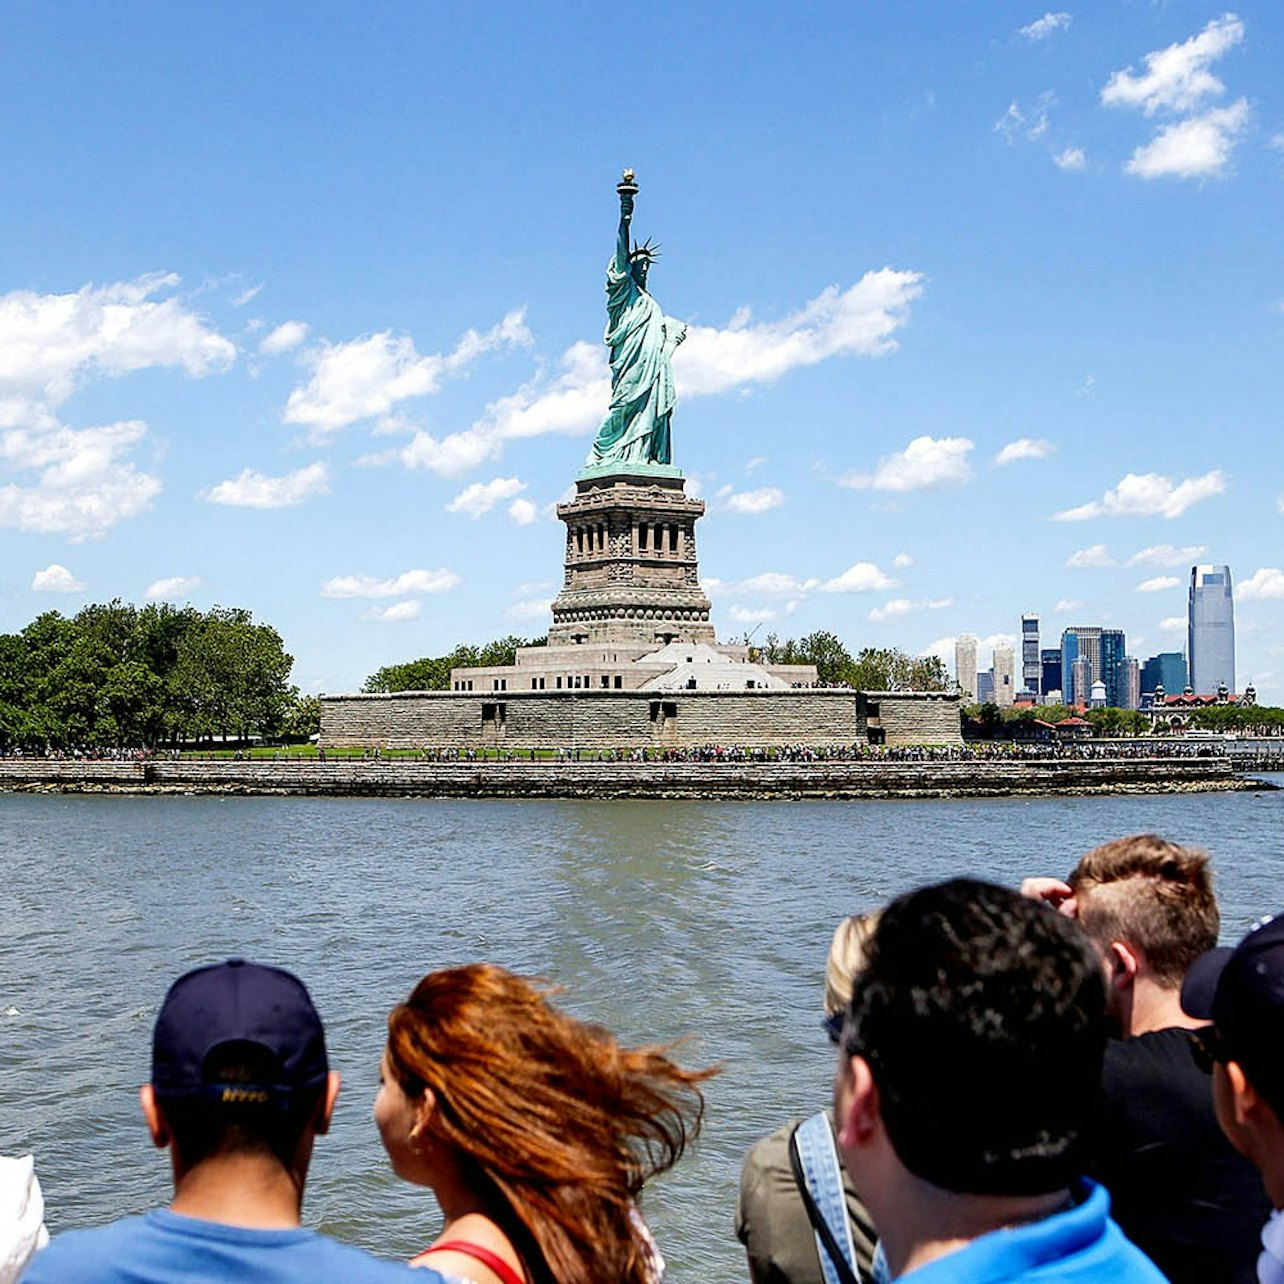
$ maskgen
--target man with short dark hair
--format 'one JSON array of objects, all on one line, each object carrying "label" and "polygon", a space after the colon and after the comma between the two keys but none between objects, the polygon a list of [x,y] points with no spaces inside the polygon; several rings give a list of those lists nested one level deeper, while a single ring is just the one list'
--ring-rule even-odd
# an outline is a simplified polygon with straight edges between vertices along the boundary
[{"label": "man with short dark hair", "polygon": [[303,984],[288,972],[237,959],[188,972],[171,986],[155,1023],[151,1081],[140,1090],[142,1110],[154,1144],[170,1149],[175,1194],[169,1208],[58,1237],[35,1258],[24,1279],[32,1284],[154,1284],[252,1280],[291,1284],[296,1281],[341,1280],[361,1284],[444,1284],[442,1276],[382,1261],[300,1226],[301,1203],[315,1136],[327,1131],[339,1088],[339,1077],[329,1069],[322,1023]]},{"label": "man with short dark hair", "polygon": [[1209,1074],[1196,1058],[1191,1029],[1198,1023],[1181,1011],[1181,984],[1193,962],[1217,943],[1219,916],[1208,855],[1148,833],[1112,840],[1085,854],[1067,880],[1029,879],[1022,890],[1039,895],[1076,919],[1092,941],[1104,968],[1115,1035],[1106,1046],[1101,1107],[1089,1172],[1110,1191],[1113,1215],[1123,1230],[1176,1284],[1248,1284],[1254,1277],[1258,1229],[1270,1210],[1258,1174],[1226,1142],[1211,1106]]},{"label": "man with short dark hair", "polygon": [[1284,915],[1257,924],[1234,949],[1213,949],[1192,967],[1182,991],[1182,1005],[1192,1018],[1213,1023],[1197,1031],[1212,1067],[1212,1094],[1218,1119],[1231,1143],[1260,1170],[1274,1210],[1261,1235],[1262,1251],[1255,1266],[1260,1284],[1284,1284]]},{"label": "man with short dark hair", "polygon": [[1082,1179],[1085,1137],[1097,1095],[1105,1036],[1105,999],[1099,964],[1074,925],[1007,889],[966,878],[903,895],[884,911],[848,1015],[834,1097],[843,1160],[870,1207],[892,1277],[909,1274],[916,1284],[1110,1280],[1120,1284],[1157,1284],[1163,1277],[1109,1220],[1106,1192]]}]

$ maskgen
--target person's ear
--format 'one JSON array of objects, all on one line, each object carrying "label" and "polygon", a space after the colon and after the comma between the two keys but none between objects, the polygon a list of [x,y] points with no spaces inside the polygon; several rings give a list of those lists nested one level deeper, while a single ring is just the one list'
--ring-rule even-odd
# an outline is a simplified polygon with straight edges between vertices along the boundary
[{"label": "person's ear", "polygon": [[867,1144],[872,1139],[881,1123],[881,1105],[879,1091],[867,1062],[863,1057],[852,1056],[840,1067],[838,1089],[835,1095],[836,1126],[840,1143],[845,1149],[854,1150]]},{"label": "person's ear", "polygon": [[168,1145],[171,1139],[168,1126],[156,1100],[152,1084],[146,1084],[141,1087],[139,1091],[141,1109],[153,1144],[160,1149]]},{"label": "person's ear", "polygon": [[1242,1126],[1253,1121],[1261,1112],[1264,1102],[1237,1062],[1230,1061],[1223,1064],[1231,1099],[1233,1116],[1236,1126]]},{"label": "person's ear", "polygon": [[1110,986],[1116,989],[1130,988],[1134,982],[1139,969],[1139,958],[1127,943],[1119,941],[1111,941],[1107,958],[1107,973]]},{"label": "person's ear", "polygon": [[422,1135],[428,1128],[432,1119],[438,1108],[436,1098],[432,1088],[425,1085],[422,1095],[415,1102],[415,1120],[410,1132],[410,1140],[413,1145],[417,1145]]},{"label": "person's ear", "polygon": [[323,1135],[328,1131],[340,1088],[341,1080],[338,1072],[330,1071],[327,1076],[324,1092],[317,1108],[313,1130],[318,1135]]}]

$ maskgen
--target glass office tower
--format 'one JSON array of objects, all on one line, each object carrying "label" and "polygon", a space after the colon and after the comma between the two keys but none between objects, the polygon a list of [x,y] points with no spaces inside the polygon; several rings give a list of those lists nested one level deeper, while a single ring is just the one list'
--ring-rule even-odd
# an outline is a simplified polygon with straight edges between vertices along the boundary
[{"label": "glass office tower", "polygon": [[1229,692],[1235,692],[1235,653],[1232,579],[1229,567],[1225,565],[1192,566],[1189,595],[1187,654],[1190,684],[1197,695],[1214,695],[1223,683]]}]

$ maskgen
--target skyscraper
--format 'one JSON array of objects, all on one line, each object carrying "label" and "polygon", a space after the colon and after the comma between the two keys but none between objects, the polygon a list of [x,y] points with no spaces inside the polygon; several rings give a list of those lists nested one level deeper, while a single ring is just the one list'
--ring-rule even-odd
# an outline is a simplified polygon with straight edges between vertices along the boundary
[{"label": "skyscraper", "polygon": [[955,659],[956,679],[964,702],[972,702],[978,698],[977,672],[977,638],[970,634],[962,634],[955,641]]},{"label": "skyscraper", "polygon": [[1214,694],[1222,683],[1231,692],[1235,691],[1235,651],[1232,579],[1229,567],[1225,565],[1192,566],[1189,595],[1187,657],[1190,684],[1196,694]]},{"label": "skyscraper", "polygon": [[998,644],[993,647],[992,669],[994,689],[993,702],[1001,707],[1008,707],[1014,703],[1015,687],[1015,660],[1013,647],[1003,644]]},{"label": "skyscraper", "polygon": [[[1118,708],[1127,692],[1121,688],[1121,675],[1125,653],[1125,636],[1122,630],[1102,628],[1098,626],[1075,626],[1064,631],[1062,637],[1062,689],[1065,702],[1081,704],[1088,702],[1091,683],[1100,680],[1105,684],[1108,704]],[[1081,684],[1076,680],[1079,673],[1074,664],[1080,659],[1088,661],[1087,681]]]},{"label": "skyscraper", "polygon": [[1134,710],[1140,708],[1141,684],[1141,663],[1134,657],[1125,657],[1120,672],[1120,708]]},{"label": "skyscraper", "polygon": [[1187,685],[1188,673],[1185,655],[1180,652],[1168,652],[1153,656],[1146,660],[1142,667],[1141,688],[1142,693],[1153,693],[1157,686],[1162,685],[1167,695],[1180,694]]},{"label": "skyscraper", "polygon": [[1040,692],[1040,697],[1046,700],[1049,693],[1054,692],[1062,693],[1062,656],[1059,648],[1043,648],[1040,653],[1042,673]]},{"label": "skyscraper", "polygon": [[1022,685],[1024,690],[1031,692],[1037,697],[1042,693],[1042,675],[1039,640],[1039,616],[1031,614],[1022,616]]}]

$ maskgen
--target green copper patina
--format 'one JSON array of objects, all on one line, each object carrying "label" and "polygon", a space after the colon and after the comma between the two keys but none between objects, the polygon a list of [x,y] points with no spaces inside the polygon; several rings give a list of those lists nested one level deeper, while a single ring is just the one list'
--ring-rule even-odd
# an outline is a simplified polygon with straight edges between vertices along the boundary
[{"label": "green copper patina", "polygon": [[632,170],[625,170],[622,182],[617,185],[621,211],[615,256],[608,265],[606,285],[608,321],[604,338],[610,349],[612,393],[608,414],[599,429],[581,475],[631,471],[680,477],[680,471],[671,465],[670,423],[675,397],[671,360],[673,352],[686,336],[686,324],[664,315],[646,288],[648,270],[658,256],[658,246],[630,244],[630,227],[637,187]]}]

